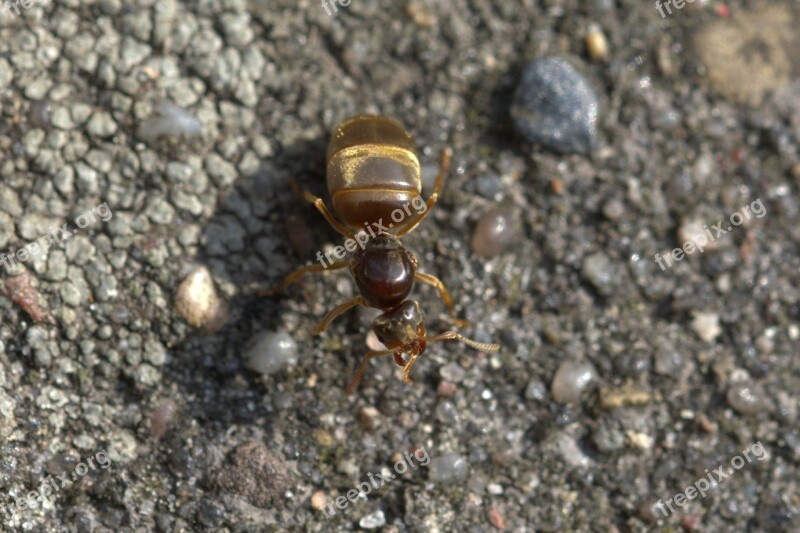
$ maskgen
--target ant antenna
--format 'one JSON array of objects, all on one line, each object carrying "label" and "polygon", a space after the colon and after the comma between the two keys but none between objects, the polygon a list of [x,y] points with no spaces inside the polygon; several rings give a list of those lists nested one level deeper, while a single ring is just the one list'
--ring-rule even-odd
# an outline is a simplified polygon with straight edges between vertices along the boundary
[{"label": "ant antenna", "polygon": [[[448,331],[433,337],[424,338],[419,340],[429,343],[445,340],[458,340],[470,347],[477,350],[489,353],[497,352],[502,347],[498,344],[486,343],[478,342],[463,336],[453,331]],[[411,353],[408,360],[403,367],[403,381],[408,384],[412,382],[409,375],[411,369],[420,353]]]},{"label": "ant antenna", "polygon": [[478,342],[463,336],[453,331],[448,331],[433,337],[422,339],[427,342],[435,342],[445,340],[458,340],[470,347],[477,350],[489,353],[497,352],[502,347],[498,344]]}]

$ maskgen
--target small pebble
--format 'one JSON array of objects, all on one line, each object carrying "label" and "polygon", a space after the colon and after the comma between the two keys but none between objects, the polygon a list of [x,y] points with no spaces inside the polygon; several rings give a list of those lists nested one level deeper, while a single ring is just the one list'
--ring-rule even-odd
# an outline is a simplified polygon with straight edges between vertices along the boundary
[{"label": "small pebble", "polygon": [[324,448],[329,448],[334,444],[334,439],[332,435],[328,432],[323,429],[315,429],[312,434],[314,441],[320,446]]},{"label": "small pebble", "polygon": [[371,406],[364,406],[359,409],[357,417],[359,424],[363,430],[373,430],[378,424],[380,416],[380,412],[375,408]]},{"label": "small pebble", "polygon": [[646,500],[639,503],[636,507],[636,515],[642,520],[647,523],[654,523],[659,517],[663,517],[663,514],[654,502],[649,500]]},{"label": "small pebble", "polygon": [[640,405],[646,405],[655,399],[650,392],[630,383],[617,387],[605,387],[600,389],[599,396],[599,403],[602,408],[607,409],[615,409],[623,406]]},{"label": "small pebble", "polygon": [[178,411],[177,405],[173,400],[167,399],[158,404],[151,415],[150,420],[150,433],[153,438],[157,440],[161,438],[172,426],[175,420],[176,415]]},{"label": "small pebble", "polygon": [[643,450],[649,450],[653,447],[654,438],[650,435],[641,432],[631,431],[626,432],[626,435],[631,446],[638,449]]},{"label": "small pebble", "polygon": [[480,475],[474,475],[470,477],[467,483],[467,487],[472,493],[477,494],[482,494],[486,487],[486,480],[483,476],[479,474]]},{"label": "small pebble", "polygon": [[693,330],[701,340],[708,342],[712,342],[723,332],[719,324],[719,315],[715,313],[704,312],[700,312],[695,314],[691,324]]},{"label": "small pebble", "polygon": [[28,272],[24,271],[22,274],[5,280],[5,294],[8,298],[22,309],[34,322],[42,322],[48,318],[48,313],[40,308],[39,303],[39,292],[30,285],[30,278]]},{"label": "small pebble", "polygon": [[325,508],[326,504],[326,498],[324,492],[320,491],[316,491],[312,496],[310,502],[311,506],[314,510],[321,511]]},{"label": "small pebble", "polygon": [[526,399],[531,400],[541,401],[545,398],[546,388],[544,384],[540,380],[532,379],[526,387],[524,395]]},{"label": "small pebble", "polygon": [[592,435],[592,441],[599,451],[606,453],[618,450],[624,447],[625,443],[625,435],[615,428],[610,427],[602,423],[598,428],[595,429]]},{"label": "small pebble", "polygon": [[705,433],[712,435],[717,434],[719,427],[717,423],[707,417],[704,413],[700,412],[695,417],[695,421],[696,425],[699,429]]},{"label": "small pebble", "polygon": [[719,248],[720,244],[715,240],[709,239],[708,234],[708,223],[698,218],[688,218],[683,220],[677,232],[678,246],[683,248],[686,242],[690,242],[694,244],[696,250],[693,254],[701,253]]},{"label": "small pebble", "polygon": [[503,191],[503,184],[501,178],[498,176],[493,174],[491,175],[486,175],[475,178],[475,188],[478,193],[485,198],[490,199],[499,198]]},{"label": "small pebble", "polygon": [[445,398],[452,398],[457,393],[458,387],[454,384],[448,381],[443,380],[438,384],[437,389],[437,396]]},{"label": "small pebble", "polygon": [[359,468],[353,460],[347,459],[343,459],[337,463],[336,468],[337,471],[350,477],[355,479],[359,473]]},{"label": "small pebble", "polygon": [[580,468],[587,468],[590,464],[590,459],[581,449],[578,443],[574,437],[565,433],[561,433],[556,439],[556,446],[559,453],[563,460],[569,465]]},{"label": "small pebble", "polygon": [[176,311],[191,326],[208,331],[215,331],[223,326],[227,318],[227,307],[218,294],[210,272],[206,267],[198,267],[184,279],[177,289],[174,305]]},{"label": "small pebble", "polygon": [[47,100],[39,100],[34,102],[30,105],[28,117],[31,125],[45,130],[50,128],[52,108],[51,103]]},{"label": "small pebble", "polygon": [[515,215],[508,209],[504,207],[494,207],[481,216],[472,234],[471,245],[473,252],[482,257],[491,257],[507,251],[516,241],[518,237],[518,225]]},{"label": "small pebble", "polygon": [[614,358],[614,366],[623,376],[635,378],[644,374],[649,371],[650,363],[650,359],[648,355],[640,352],[634,352],[630,353],[624,353]]},{"label": "small pebble", "polygon": [[655,370],[657,374],[675,377],[679,375],[684,364],[683,357],[680,352],[671,346],[660,345],[656,348],[655,359]]},{"label": "small pebble", "polygon": [[454,427],[459,421],[461,417],[458,409],[452,402],[446,401],[440,401],[435,410],[437,418],[444,426]]},{"label": "small pebble", "polygon": [[503,531],[506,527],[505,521],[502,515],[496,507],[493,506],[488,509],[487,513],[487,517],[492,526]]},{"label": "small pebble", "polygon": [[246,367],[256,372],[269,375],[277,372],[290,365],[297,364],[297,344],[287,332],[281,330],[274,332],[263,332],[257,335],[249,342],[244,355]]},{"label": "small pebble", "polygon": [[169,102],[162,102],[156,106],[154,114],[146,119],[141,125],[138,131],[138,136],[147,142],[152,142],[164,137],[173,139],[190,138],[200,136],[202,129],[202,124],[193,114]]},{"label": "small pebble", "polygon": [[464,379],[465,375],[465,371],[459,364],[454,362],[450,362],[440,368],[439,372],[442,379],[455,383],[459,383]]},{"label": "small pebble", "polygon": [[571,403],[579,400],[582,392],[596,377],[596,373],[592,365],[585,363],[566,361],[561,364],[556,373],[551,386],[551,392],[555,401],[561,403]]},{"label": "small pebble", "polygon": [[86,131],[91,135],[95,137],[104,138],[109,137],[115,134],[118,128],[117,124],[109,112],[99,111],[94,113],[85,128]]},{"label": "small pebble", "polygon": [[617,273],[619,269],[603,252],[597,252],[585,258],[582,265],[581,273],[583,278],[594,286],[599,293],[605,296],[609,296],[614,293],[618,282]]},{"label": "small pebble", "polygon": [[764,389],[760,386],[748,383],[737,383],[729,388],[727,395],[728,404],[738,412],[742,414],[749,415],[757,414],[764,411],[770,406]]},{"label": "small pebble", "polygon": [[599,62],[606,61],[609,56],[608,42],[603,32],[597,24],[591,24],[586,34],[585,41],[587,52],[590,59],[595,62]]},{"label": "small pebble", "polygon": [[504,491],[502,485],[492,482],[494,483],[489,483],[487,486],[487,490],[489,494],[496,495],[502,495]]},{"label": "small pebble", "polygon": [[451,453],[431,459],[429,470],[430,479],[435,482],[442,483],[446,483],[459,482],[465,480],[467,476],[468,468],[466,459],[457,453]]},{"label": "small pebble", "polygon": [[529,142],[542,145],[558,152],[589,154],[595,146],[598,109],[597,99],[589,83],[568,61],[555,57],[534,60],[526,66],[513,98],[511,109],[511,115],[517,129]]},{"label": "small pebble", "polygon": [[602,208],[603,215],[610,220],[617,220],[621,218],[625,213],[625,207],[622,201],[618,199],[611,199],[604,204]]},{"label": "small pebble", "polygon": [[423,28],[431,28],[435,26],[437,22],[435,14],[429,9],[421,3],[413,2],[406,3],[406,11],[416,25]]},{"label": "small pebble", "polygon": [[386,523],[386,519],[384,514],[382,510],[379,510],[371,514],[363,517],[359,522],[359,526],[363,529],[375,529],[383,527]]},{"label": "small pebble", "polygon": [[682,517],[681,524],[682,528],[687,532],[695,531],[701,528],[702,523],[700,518],[697,515],[689,514]]}]

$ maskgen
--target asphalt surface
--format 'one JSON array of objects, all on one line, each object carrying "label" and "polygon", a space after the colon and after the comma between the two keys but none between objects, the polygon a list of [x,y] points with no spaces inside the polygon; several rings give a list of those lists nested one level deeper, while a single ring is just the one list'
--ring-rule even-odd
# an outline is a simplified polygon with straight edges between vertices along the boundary
[{"label": "asphalt surface", "polygon": [[[676,531],[800,531],[800,225],[800,69],[796,2],[669,3],[670,10],[634,0],[354,1],[334,8],[303,0],[27,1],[0,9],[0,432],[0,522],[7,531]],[[269,298],[257,294],[342,241],[311,206],[292,195],[289,180],[325,197],[325,149],[335,123],[360,112],[397,118],[415,137],[427,193],[442,149],[453,150],[439,204],[405,241],[424,271],[440,277],[451,291],[468,337],[503,347],[490,355],[454,342],[432,343],[416,363],[407,386],[389,357],[372,360],[355,395],[342,391],[367,347],[372,311],[352,310],[317,337],[309,332],[326,311],[358,293],[347,271],[318,273]],[[434,289],[419,284],[413,289],[432,334],[452,328]],[[521,82],[547,84],[546,98],[529,97],[530,109],[510,109]],[[574,68],[539,72],[539,79],[523,81],[526,65],[540,58],[560,58]],[[508,230],[478,223],[487,211],[510,224]],[[568,124],[567,140],[540,129],[542,124]],[[501,249],[472,238],[477,225],[480,239],[510,239]],[[584,106],[596,100],[596,120]]]}]

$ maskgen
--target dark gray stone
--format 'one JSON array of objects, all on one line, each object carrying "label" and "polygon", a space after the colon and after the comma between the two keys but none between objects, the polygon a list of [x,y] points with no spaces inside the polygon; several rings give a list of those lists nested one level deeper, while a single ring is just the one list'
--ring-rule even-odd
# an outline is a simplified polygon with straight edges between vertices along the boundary
[{"label": "dark gray stone", "polygon": [[531,61],[524,70],[511,107],[511,115],[517,129],[528,141],[559,152],[587,154],[591,152],[595,144],[598,109],[597,99],[588,81],[566,60],[559,58],[544,58]]}]

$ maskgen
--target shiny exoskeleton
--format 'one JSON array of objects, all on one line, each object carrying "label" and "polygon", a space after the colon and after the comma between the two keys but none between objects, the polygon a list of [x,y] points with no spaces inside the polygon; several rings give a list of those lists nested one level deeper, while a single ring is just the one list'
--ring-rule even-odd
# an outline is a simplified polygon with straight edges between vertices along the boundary
[{"label": "shiny exoskeleton", "polygon": [[[434,276],[417,271],[417,258],[400,242],[400,237],[413,230],[437,202],[444,175],[449,164],[449,150],[443,151],[432,194],[426,202],[422,202],[420,168],[411,136],[394,120],[379,116],[360,115],[345,120],[335,128],[327,153],[327,183],[336,218],[327,208],[323,200],[306,191],[299,194],[313,204],[333,228],[349,239],[344,243],[351,256],[325,266],[325,261],[300,268],[286,277],[272,292],[278,292],[308,272],[341,269],[348,266],[361,294],[331,310],[313,330],[315,334],[324,331],[335,318],[357,305],[376,308],[384,312],[373,321],[372,330],[387,349],[367,352],[346,389],[350,394],[359,382],[369,360],[376,356],[392,354],[396,363],[403,368],[403,380],[410,383],[409,371],[429,342],[456,339],[475,349],[490,352],[498,351],[499,345],[476,342],[451,331],[427,338],[423,314],[418,303],[407,299],[416,280],[435,287],[446,307],[453,323],[463,326],[467,323],[456,318],[451,297],[441,281]],[[420,208],[415,213],[408,208],[411,203]]]},{"label": "shiny exoskeleton", "polygon": [[[348,119],[337,126],[330,141],[327,153],[327,183],[334,210],[348,227],[360,230],[365,223],[371,224],[381,219],[388,222],[394,210],[409,204],[421,195],[420,165],[414,150],[412,137],[395,121],[384,117],[362,115]],[[409,220],[396,226],[393,232],[402,235],[409,223],[421,220],[421,216],[415,221]]]}]

